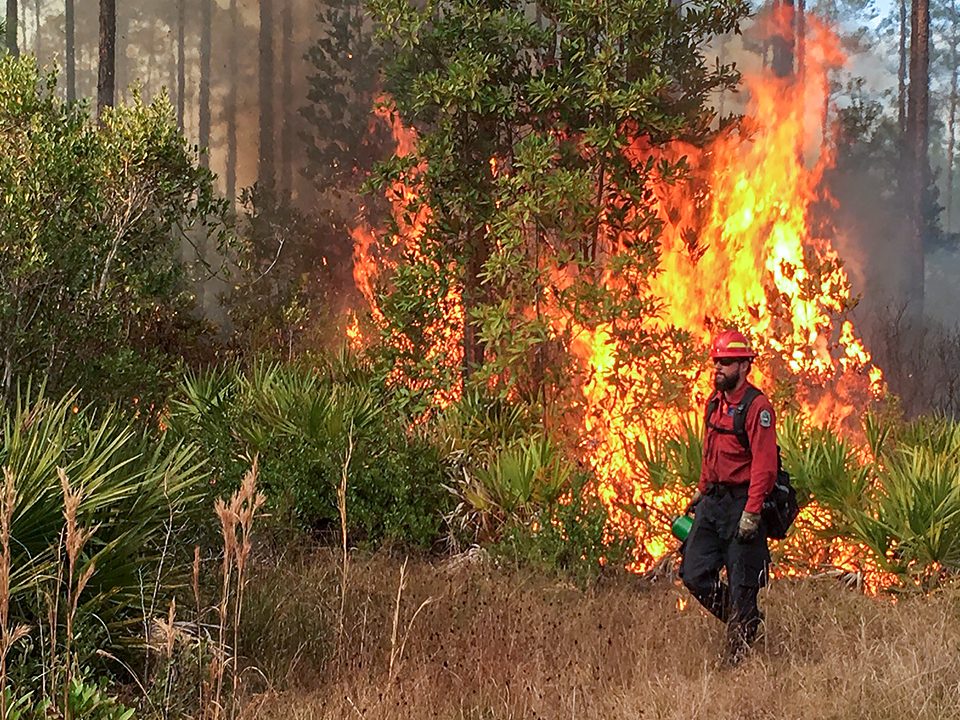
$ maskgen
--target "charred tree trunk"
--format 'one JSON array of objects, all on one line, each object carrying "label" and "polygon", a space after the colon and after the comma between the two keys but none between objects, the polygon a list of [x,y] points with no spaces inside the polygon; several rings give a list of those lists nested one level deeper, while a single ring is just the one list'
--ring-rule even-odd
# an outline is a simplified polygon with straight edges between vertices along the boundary
[{"label": "charred tree trunk", "polygon": [[805,73],[805,50],[806,46],[805,41],[806,26],[805,19],[805,0],[796,0],[795,15],[796,58],[795,67],[795,73],[802,83]]},{"label": "charred tree trunk", "polygon": [[284,124],[281,133],[281,155],[283,186],[287,196],[293,198],[293,149],[292,142],[293,134],[291,126],[295,117],[295,110],[293,106],[292,75],[293,33],[293,0],[285,0],[282,23],[282,101],[283,107],[281,115]]},{"label": "charred tree trunk", "polygon": [[18,36],[18,5],[17,0],[7,0],[6,4],[5,31],[5,41],[7,50],[14,56],[19,55]]},{"label": "charred tree trunk", "polygon": [[98,101],[98,116],[102,117],[105,107],[113,107],[115,99],[116,25],[116,0],[100,0],[99,29],[99,65],[97,91]]},{"label": "charred tree trunk", "polygon": [[793,76],[795,36],[794,38],[794,0],[783,0],[773,6],[778,19],[777,26],[780,31],[775,35],[772,41],[773,56],[772,61],[772,68],[776,77],[785,78]]},{"label": "charred tree trunk", "polygon": [[[726,55],[727,37],[726,34],[719,36],[718,61],[722,66],[726,61]],[[721,85],[719,90],[718,107],[718,117],[721,123],[725,114],[725,87]]]},{"label": "charred tree trunk", "polygon": [[483,364],[485,357],[485,347],[480,334],[480,329],[471,318],[472,311],[484,301],[484,292],[481,279],[483,267],[489,255],[486,239],[481,232],[474,230],[466,240],[467,257],[464,269],[463,294],[463,355],[462,376],[465,382]]},{"label": "charred tree trunk", "polygon": [[259,55],[259,102],[260,106],[259,151],[259,164],[258,181],[264,186],[273,187],[275,180],[273,107],[273,64],[273,0],[260,0]]},{"label": "charred tree trunk", "polygon": [[185,115],[185,25],[186,21],[185,14],[185,0],[177,0],[177,115],[178,128],[183,132]]},{"label": "charred tree trunk", "polygon": [[948,232],[952,231],[953,187],[955,163],[956,128],[956,120],[958,105],[958,63],[960,63],[960,38],[957,31],[957,19],[956,0],[951,0],[950,7],[950,23],[951,27],[950,38],[950,57],[951,77],[949,101],[948,124],[946,195],[945,203],[946,207],[946,228]]},{"label": "charred tree trunk", "polygon": [[66,97],[70,103],[76,99],[76,59],[75,36],[75,9],[74,0],[65,0],[65,13],[66,57],[65,61],[66,69]]},{"label": "charred tree trunk", "polygon": [[907,291],[907,298],[913,306],[914,313],[921,313],[923,309],[925,266],[924,246],[926,194],[929,176],[928,142],[929,136],[929,35],[930,21],[928,0],[912,0],[908,104],[907,111],[907,161],[905,165],[906,174],[904,188],[908,194],[909,209],[908,214],[909,224],[907,254],[909,272]]},{"label": "charred tree trunk", "polygon": [[907,23],[906,0],[900,0],[900,16],[899,53],[898,78],[898,126],[902,143],[906,132],[906,106],[907,90],[906,86],[907,76]]},{"label": "charred tree trunk", "polygon": [[230,40],[228,90],[226,105],[227,135],[226,184],[226,195],[232,204],[236,199],[237,159],[237,82],[238,66],[237,59],[239,30],[237,0],[230,0],[229,10],[231,27],[230,32]]},{"label": "charred tree trunk", "polygon": [[201,162],[204,167],[209,167],[209,155],[211,120],[210,98],[212,26],[212,0],[203,0],[202,8],[200,54],[199,114],[198,142],[201,149]]}]

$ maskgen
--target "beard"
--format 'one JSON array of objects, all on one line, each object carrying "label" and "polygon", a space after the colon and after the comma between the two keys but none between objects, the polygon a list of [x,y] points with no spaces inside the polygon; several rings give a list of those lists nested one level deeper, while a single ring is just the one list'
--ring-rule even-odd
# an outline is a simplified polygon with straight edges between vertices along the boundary
[{"label": "beard", "polygon": [[715,376],[715,389],[720,392],[728,392],[735,389],[739,380],[739,376],[735,375],[729,376],[718,372]]}]

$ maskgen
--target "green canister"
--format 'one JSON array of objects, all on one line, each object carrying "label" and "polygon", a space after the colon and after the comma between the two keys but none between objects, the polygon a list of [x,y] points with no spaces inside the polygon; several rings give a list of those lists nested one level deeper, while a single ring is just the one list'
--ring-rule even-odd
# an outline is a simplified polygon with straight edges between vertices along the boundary
[{"label": "green canister", "polygon": [[671,526],[672,533],[676,538],[682,542],[685,541],[689,534],[693,523],[693,519],[690,515],[684,514],[675,518]]}]

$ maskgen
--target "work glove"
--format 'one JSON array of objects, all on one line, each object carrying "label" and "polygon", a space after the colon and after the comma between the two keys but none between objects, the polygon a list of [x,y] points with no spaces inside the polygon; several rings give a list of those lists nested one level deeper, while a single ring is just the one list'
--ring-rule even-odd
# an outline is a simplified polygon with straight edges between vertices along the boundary
[{"label": "work glove", "polygon": [[703,496],[699,489],[697,489],[692,497],[685,510],[683,514],[695,514],[695,507],[699,504],[703,497]]},{"label": "work glove", "polygon": [[741,516],[739,523],[736,538],[743,542],[748,542],[753,540],[758,534],[761,514],[744,511]]}]

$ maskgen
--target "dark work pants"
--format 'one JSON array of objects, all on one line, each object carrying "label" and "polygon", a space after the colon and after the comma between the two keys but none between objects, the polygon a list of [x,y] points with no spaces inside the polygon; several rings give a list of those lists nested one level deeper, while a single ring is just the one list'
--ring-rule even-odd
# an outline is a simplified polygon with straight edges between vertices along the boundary
[{"label": "dark work pants", "polygon": [[[747,500],[746,486],[728,489],[715,486],[696,506],[694,523],[684,544],[680,575],[685,585],[696,599],[710,612],[727,625],[729,651],[740,654],[756,637],[762,617],[757,602],[759,589],[766,584],[770,556],[762,520],[758,535],[750,542],[742,542],[736,538],[739,521]],[[725,566],[727,574],[727,583],[721,582],[720,571]]]}]

